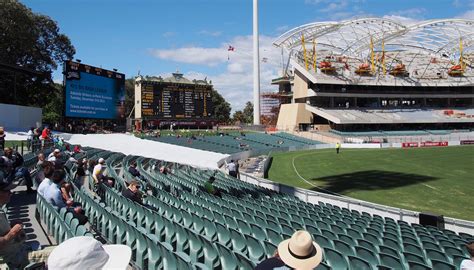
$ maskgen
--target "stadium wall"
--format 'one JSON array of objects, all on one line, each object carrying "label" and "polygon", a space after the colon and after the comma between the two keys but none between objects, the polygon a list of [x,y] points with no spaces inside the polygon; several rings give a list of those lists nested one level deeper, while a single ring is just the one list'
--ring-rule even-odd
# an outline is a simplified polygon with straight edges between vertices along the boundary
[{"label": "stadium wall", "polygon": [[0,126],[2,126],[8,131],[25,131],[33,127],[38,127],[42,125],[42,108],[15,105],[7,104],[0,104]]},{"label": "stadium wall", "polygon": [[[240,179],[243,181],[254,184],[261,187],[280,192],[293,195],[308,203],[317,204],[321,202],[327,203],[352,210],[356,210],[360,212],[366,212],[371,214],[403,221],[410,223],[419,223],[419,212],[398,208],[390,207],[342,196],[337,196],[319,192],[289,186],[271,181],[267,179],[258,178],[244,173],[240,173]],[[444,217],[445,223],[445,228],[456,232],[457,233],[461,232],[465,233],[474,234],[474,222],[446,217]]]}]

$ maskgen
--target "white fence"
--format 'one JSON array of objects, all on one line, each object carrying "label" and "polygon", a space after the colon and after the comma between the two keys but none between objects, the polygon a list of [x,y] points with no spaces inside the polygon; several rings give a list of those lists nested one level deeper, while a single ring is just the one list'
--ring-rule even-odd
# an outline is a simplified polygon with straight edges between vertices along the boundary
[{"label": "white fence", "polygon": [[[289,186],[264,179],[251,176],[241,172],[240,179],[243,181],[254,184],[258,186],[288,194],[294,195],[303,201],[314,204],[321,202],[327,203],[352,210],[356,210],[360,212],[366,212],[373,215],[392,218],[396,220],[401,220],[410,223],[419,223],[419,212],[412,211],[399,208],[390,207],[382,205],[359,200],[345,197],[341,197],[324,193]],[[444,217],[445,224],[445,228],[459,233],[460,232],[474,234],[474,222],[446,217]]]}]

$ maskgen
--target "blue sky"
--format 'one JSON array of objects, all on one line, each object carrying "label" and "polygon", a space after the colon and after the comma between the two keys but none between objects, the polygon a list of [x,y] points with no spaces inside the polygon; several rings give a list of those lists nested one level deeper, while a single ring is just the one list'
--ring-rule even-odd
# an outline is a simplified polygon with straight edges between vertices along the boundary
[{"label": "blue sky", "polygon": [[[136,76],[140,70],[141,75],[161,75],[166,77],[177,69],[189,78],[207,78],[213,81],[215,87],[231,104],[234,110],[241,109],[246,101],[252,100],[252,0],[82,0],[69,1],[59,0],[20,0],[35,12],[47,15],[57,22],[62,32],[69,36],[77,52],[75,58],[81,59],[85,63],[109,69],[116,68],[130,77]],[[388,17],[412,22],[426,19],[460,17],[474,19],[474,0],[401,0],[395,1],[373,0],[259,0],[260,56],[270,59],[265,63],[261,62],[261,91],[275,90],[270,84],[271,79],[277,76],[280,69],[280,51],[271,46],[272,41],[285,31],[303,24],[318,21],[338,20],[367,16]],[[56,82],[62,80],[62,76],[58,70],[54,74]],[[234,46],[236,51],[228,53],[226,48],[230,45]]]}]

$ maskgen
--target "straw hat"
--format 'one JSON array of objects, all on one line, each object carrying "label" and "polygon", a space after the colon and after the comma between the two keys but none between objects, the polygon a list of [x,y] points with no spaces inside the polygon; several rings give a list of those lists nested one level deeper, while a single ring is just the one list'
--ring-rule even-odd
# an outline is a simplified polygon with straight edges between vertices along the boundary
[{"label": "straw hat", "polygon": [[285,240],[280,243],[278,247],[278,253],[280,258],[286,265],[299,270],[314,269],[322,260],[322,249],[317,243],[312,241],[311,235],[307,231],[301,230],[295,232],[290,239]]}]

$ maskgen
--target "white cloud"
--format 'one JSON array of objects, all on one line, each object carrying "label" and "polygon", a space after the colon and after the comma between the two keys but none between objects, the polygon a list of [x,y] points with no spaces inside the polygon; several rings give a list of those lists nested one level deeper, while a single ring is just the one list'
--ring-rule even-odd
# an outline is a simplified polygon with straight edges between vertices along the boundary
[{"label": "white cloud", "polygon": [[382,18],[389,19],[399,22],[404,25],[411,25],[420,22],[421,20],[398,15],[386,15]]},{"label": "white cloud", "polygon": [[[166,49],[152,49],[151,54],[155,57],[176,62],[206,66],[211,66],[217,70],[213,75],[209,74],[205,74],[199,71],[185,72],[184,77],[191,79],[202,79],[206,77],[211,80],[216,90],[231,104],[233,111],[240,110],[244,108],[246,101],[253,101],[253,77],[252,36],[238,36],[229,41],[213,48],[194,47],[188,48]],[[271,80],[277,76],[280,65],[280,50],[271,45],[275,37],[264,36],[260,36],[260,59],[266,58],[267,62],[260,62],[260,70],[261,92],[271,91],[277,88],[271,85]],[[229,44],[233,46],[236,50],[229,52],[227,51]]]},{"label": "white cloud", "polygon": [[424,8],[412,8],[410,9],[394,11],[389,13],[388,16],[392,16],[409,19],[416,20],[424,19],[423,18],[424,16],[423,15],[427,13],[427,10]]},{"label": "white cloud", "polygon": [[220,36],[223,33],[220,31],[213,31],[201,30],[203,31],[199,31],[198,34],[201,35],[216,37]]},{"label": "white cloud", "polygon": [[215,66],[226,61],[227,61],[227,48],[223,46],[219,48],[188,47],[186,47],[175,49],[151,49],[150,53],[154,56],[161,59],[175,61],[175,62],[191,64],[197,64],[211,66]]},{"label": "white cloud", "polygon": [[164,32],[162,35],[162,37],[167,38],[171,38],[177,35],[177,34],[178,33],[174,32],[168,31],[170,32]]},{"label": "white cloud", "polygon": [[460,18],[474,20],[474,10],[469,10],[465,12],[458,16]]}]

